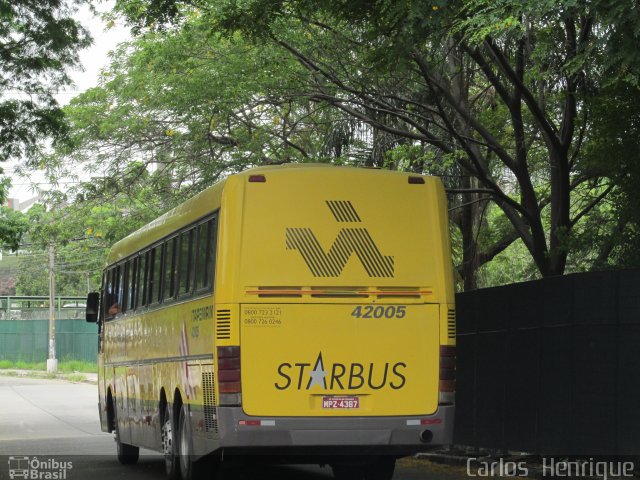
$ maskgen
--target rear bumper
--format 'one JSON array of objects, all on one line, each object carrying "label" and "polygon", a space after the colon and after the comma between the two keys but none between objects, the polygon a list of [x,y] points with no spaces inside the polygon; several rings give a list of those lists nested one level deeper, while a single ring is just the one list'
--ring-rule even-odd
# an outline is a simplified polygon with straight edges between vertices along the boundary
[{"label": "rear bumper", "polygon": [[325,455],[384,454],[401,456],[427,450],[442,445],[450,444],[453,436],[454,406],[441,406],[435,414],[415,417],[324,417],[320,418],[294,417],[257,418],[245,415],[240,408],[218,408],[218,423],[220,439],[220,447],[232,454],[235,450],[239,453],[271,454],[276,450],[283,453],[307,455],[314,454]]}]

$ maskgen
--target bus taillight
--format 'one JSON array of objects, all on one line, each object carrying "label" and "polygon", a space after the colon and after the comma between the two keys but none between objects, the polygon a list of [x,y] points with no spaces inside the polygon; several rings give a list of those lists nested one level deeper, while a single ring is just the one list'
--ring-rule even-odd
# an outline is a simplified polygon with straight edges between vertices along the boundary
[{"label": "bus taillight", "polygon": [[224,406],[240,406],[242,402],[241,391],[240,346],[225,346],[217,348],[218,368],[218,379],[219,405]]},{"label": "bus taillight", "polygon": [[455,346],[440,346],[440,362],[439,385],[439,405],[450,405],[454,404],[455,394],[455,379],[456,375],[455,368],[456,364],[455,357]]}]

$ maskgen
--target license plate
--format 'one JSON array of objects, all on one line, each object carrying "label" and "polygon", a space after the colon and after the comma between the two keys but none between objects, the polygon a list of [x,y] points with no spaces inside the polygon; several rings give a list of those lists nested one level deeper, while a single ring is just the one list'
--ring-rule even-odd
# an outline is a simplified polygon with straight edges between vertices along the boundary
[{"label": "license plate", "polygon": [[322,401],[322,409],[359,409],[360,407],[359,397],[328,396],[323,396]]}]

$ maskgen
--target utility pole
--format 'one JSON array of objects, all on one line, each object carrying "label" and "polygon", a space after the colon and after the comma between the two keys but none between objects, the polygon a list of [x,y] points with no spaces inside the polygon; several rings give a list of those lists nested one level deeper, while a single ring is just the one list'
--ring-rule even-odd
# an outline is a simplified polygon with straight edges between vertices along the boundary
[{"label": "utility pole", "polygon": [[55,274],[54,268],[55,250],[54,244],[51,240],[49,243],[49,353],[47,361],[47,373],[56,373],[57,371],[56,346],[55,337]]}]

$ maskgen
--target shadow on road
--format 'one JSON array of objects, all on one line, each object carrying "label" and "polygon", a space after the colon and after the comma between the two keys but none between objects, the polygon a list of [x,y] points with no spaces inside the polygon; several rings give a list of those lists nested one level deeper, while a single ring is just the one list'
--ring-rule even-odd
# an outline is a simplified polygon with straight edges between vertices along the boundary
[{"label": "shadow on road", "polygon": [[[163,458],[157,456],[141,457],[137,465],[127,466],[120,465],[113,457],[75,458],[73,475],[69,475],[68,480],[88,478],[89,471],[92,480],[110,480],[115,478],[123,480],[130,480],[152,479],[156,480],[165,478]],[[316,466],[253,465],[249,466],[229,464],[223,466],[215,480],[327,480],[333,478],[330,467],[320,469]]]}]

